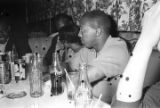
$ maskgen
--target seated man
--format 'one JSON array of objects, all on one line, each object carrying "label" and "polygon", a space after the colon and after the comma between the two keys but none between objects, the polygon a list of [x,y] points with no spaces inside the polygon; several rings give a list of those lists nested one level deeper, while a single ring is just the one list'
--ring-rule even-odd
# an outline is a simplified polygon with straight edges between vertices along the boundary
[{"label": "seated man", "polygon": [[148,62],[152,51],[155,46],[159,47],[158,48],[159,51],[160,49],[160,2],[157,2],[154,6],[145,13],[142,27],[142,31],[139,39],[133,51],[133,55],[130,59],[124,71],[123,76],[119,83],[116,96],[115,99],[112,104],[112,108],[159,108],[160,106],[160,82],[157,83],[149,88],[143,96],[143,84],[146,72]]},{"label": "seated man", "polygon": [[112,24],[113,23],[110,16],[99,10],[93,10],[95,11],[88,12],[83,15],[80,20],[80,31],[79,35],[81,38],[82,43],[85,45],[85,48],[82,48],[79,53],[80,53],[77,62],[81,63],[83,62],[87,63],[88,67],[88,74],[89,80],[93,87],[93,95],[98,98],[101,93],[102,95],[102,100],[111,104],[112,96],[116,90],[116,85],[117,81],[114,85],[110,85],[105,78],[116,76],[117,76],[123,72],[125,67],[128,62],[130,56],[125,41],[118,37],[118,32],[116,35],[116,28],[111,28],[114,27]]}]

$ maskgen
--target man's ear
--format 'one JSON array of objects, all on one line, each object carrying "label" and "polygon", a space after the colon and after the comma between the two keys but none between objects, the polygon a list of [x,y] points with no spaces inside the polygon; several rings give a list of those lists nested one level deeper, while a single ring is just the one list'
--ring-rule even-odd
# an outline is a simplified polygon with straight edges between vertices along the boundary
[{"label": "man's ear", "polygon": [[101,36],[102,30],[99,28],[97,28],[96,31],[96,35],[97,37]]}]

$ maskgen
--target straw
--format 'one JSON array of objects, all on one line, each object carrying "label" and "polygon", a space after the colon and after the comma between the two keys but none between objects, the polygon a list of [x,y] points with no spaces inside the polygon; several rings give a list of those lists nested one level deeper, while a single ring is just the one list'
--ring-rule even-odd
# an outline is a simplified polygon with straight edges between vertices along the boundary
[{"label": "straw", "polygon": [[99,103],[101,99],[102,95],[102,94],[100,94],[98,99],[96,103],[95,104],[95,108]]},{"label": "straw", "polygon": [[90,104],[90,107],[88,108],[92,108],[93,104],[94,101],[92,100]]},{"label": "straw", "polygon": [[66,69],[64,69],[65,72],[73,88],[75,88],[75,87],[71,79],[70,78],[70,77]]}]

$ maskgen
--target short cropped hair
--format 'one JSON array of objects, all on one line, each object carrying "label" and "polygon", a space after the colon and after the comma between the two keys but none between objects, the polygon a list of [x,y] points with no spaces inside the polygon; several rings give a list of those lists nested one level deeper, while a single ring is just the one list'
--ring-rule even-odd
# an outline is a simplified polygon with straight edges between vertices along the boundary
[{"label": "short cropped hair", "polygon": [[67,41],[65,42],[72,43],[76,43],[81,45],[82,44],[81,41],[80,37],[78,37],[78,34],[80,30],[80,27],[75,24],[71,24],[73,25],[69,25],[62,27],[64,28],[61,28],[59,32],[60,38],[60,40]]},{"label": "short cropped hair", "polygon": [[117,37],[118,35],[117,25],[113,18],[111,16],[100,10],[92,10],[94,11],[87,12],[82,16],[80,20],[80,24],[83,24],[85,20],[86,21],[89,22],[93,28],[98,28],[98,27],[102,28],[105,34],[110,35],[113,37]]}]

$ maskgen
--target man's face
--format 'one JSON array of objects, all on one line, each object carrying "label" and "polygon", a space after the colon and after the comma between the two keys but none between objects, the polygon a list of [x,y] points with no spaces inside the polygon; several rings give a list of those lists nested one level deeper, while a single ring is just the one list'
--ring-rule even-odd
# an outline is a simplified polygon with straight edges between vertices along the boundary
[{"label": "man's face", "polygon": [[57,21],[56,27],[58,31],[63,27],[65,26],[65,23],[63,21],[59,21],[58,23]]},{"label": "man's face", "polygon": [[79,35],[81,38],[82,44],[83,44],[88,48],[93,48],[95,44],[96,40],[96,29],[92,27],[91,26],[89,22],[86,21],[88,20],[84,21],[80,24],[80,30]]},{"label": "man's face", "polygon": [[3,44],[8,40],[8,27],[6,25],[2,24],[0,24],[0,43]]}]

